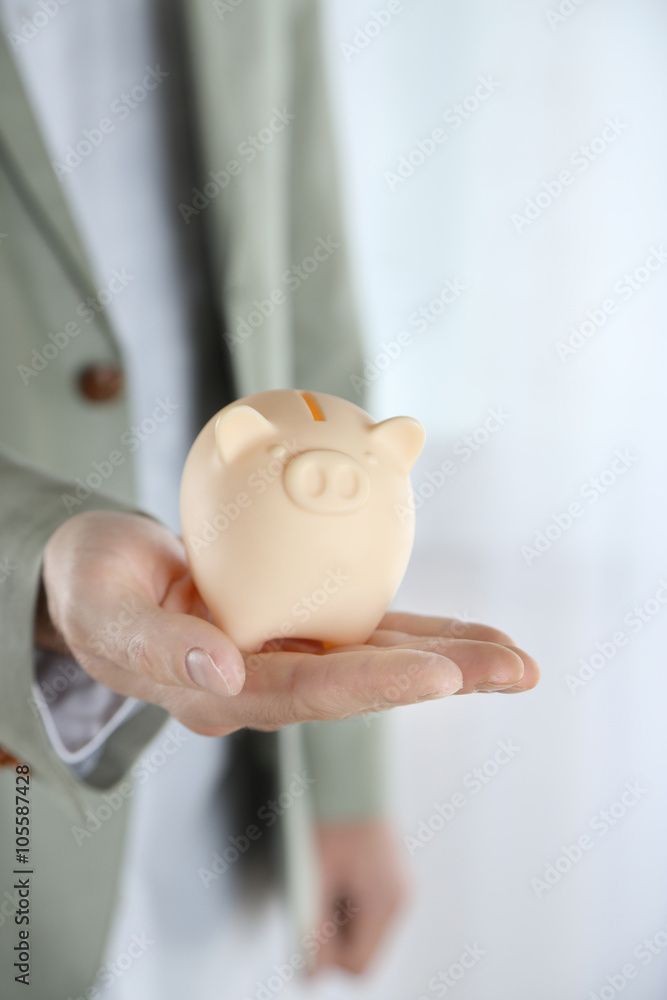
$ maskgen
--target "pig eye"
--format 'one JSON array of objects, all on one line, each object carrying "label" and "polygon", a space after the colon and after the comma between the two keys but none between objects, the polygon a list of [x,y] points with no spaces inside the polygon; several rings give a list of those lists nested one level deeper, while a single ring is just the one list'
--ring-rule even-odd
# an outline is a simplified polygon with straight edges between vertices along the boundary
[{"label": "pig eye", "polygon": [[371,452],[366,452],[365,457],[369,465],[375,465],[378,463],[378,459],[376,455]]}]

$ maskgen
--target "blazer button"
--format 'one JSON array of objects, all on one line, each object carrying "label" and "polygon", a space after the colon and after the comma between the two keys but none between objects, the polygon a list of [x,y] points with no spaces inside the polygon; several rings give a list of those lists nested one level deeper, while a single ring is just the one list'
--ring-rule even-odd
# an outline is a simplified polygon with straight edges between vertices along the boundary
[{"label": "blazer button", "polygon": [[82,370],[79,376],[79,387],[83,396],[91,402],[106,402],[115,399],[124,391],[124,378],[123,373],[119,367],[110,363],[100,363],[91,365]]},{"label": "blazer button", "polygon": [[8,766],[14,767],[18,765],[19,761],[17,760],[3,749],[0,746],[0,768]]}]

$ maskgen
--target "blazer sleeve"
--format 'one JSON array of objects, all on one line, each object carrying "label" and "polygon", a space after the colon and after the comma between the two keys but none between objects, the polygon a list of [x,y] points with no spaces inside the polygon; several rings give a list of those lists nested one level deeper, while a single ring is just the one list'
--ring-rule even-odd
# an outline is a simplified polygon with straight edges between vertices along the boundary
[{"label": "blazer sleeve", "polygon": [[[33,643],[35,610],[40,587],[44,548],[51,535],[68,517],[62,498],[63,492],[73,493],[73,486],[31,466],[0,448],[0,553],[3,572],[0,593],[0,746],[30,766],[36,780],[49,787],[71,814],[80,817],[86,809],[89,791],[110,788],[122,780],[141,751],[167,719],[167,713],[149,704],[118,728],[107,741],[96,767],[82,782],[59,757],[46,733],[33,691]],[[130,511],[134,509],[101,494],[88,498],[87,510]]]},{"label": "blazer sleeve", "polygon": [[321,822],[334,823],[361,822],[378,817],[387,812],[389,800],[388,757],[387,751],[388,727],[384,712],[337,721],[306,723],[302,725],[302,740],[305,762],[314,779],[309,795],[315,818]]}]

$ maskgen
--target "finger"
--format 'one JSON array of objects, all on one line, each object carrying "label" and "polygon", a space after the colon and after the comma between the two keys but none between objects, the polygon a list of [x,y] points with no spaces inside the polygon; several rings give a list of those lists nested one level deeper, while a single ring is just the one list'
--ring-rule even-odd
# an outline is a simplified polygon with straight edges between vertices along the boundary
[{"label": "finger", "polygon": [[400,611],[386,613],[379,625],[379,630],[394,630],[403,632],[413,635],[428,635],[464,639],[470,639],[507,645],[513,645],[514,641],[506,633],[493,627],[478,623],[462,621],[458,619],[419,615]]},{"label": "finger", "polygon": [[[317,938],[319,948],[310,965],[310,972],[318,972],[326,968],[340,966],[340,938],[348,929],[344,926],[338,926],[333,919],[336,915],[336,906],[330,909],[325,907],[321,912]],[[335,933],[324,933],[325,926],[329,931],[330,927],[335,927]]]},{"label": "finger", "polygon": [[198,735],[217,737],[229,734],[245,724],[239,718],[229,719],[229,706],[235,699],[226,696],[219,696],[203,690],[179,686],[158,684],[143,676],[117,666],[110,661],[99,658],[94,658],[84,665],[88,673],[98,681],[117,693],[161,706],[173,717]]},{"label": "finger", "polygon": [[[413,634],[384,628],[376,630],[365,644],[378,648],[394,647],[430,650],[447,656],[457,662],[457,652],[462,648],[459,644],[459,640],[438,634],[434,636]],[[507,674],[502,672],[496,677],[491,675],[485,679],[470,675],[474,690],[478,690],[478,685],[488,685],[492,691],[502,691],[506,693],[518,693],[535,687],[540,678],[540,670],[535,660],[521,649],[508,643],[503,643],[503,648],[509,648],[520,657],[524,665],[524,672],[518,683],[508,686]],[[331,651],[324,648],[322,643],[314,640],[301,640],[288,639],[273,641],[266,645],[265,649],[313,652],[320,653]],[[509,639],[506,635],[492,628],[482,625],[476,627],[479,632],[478,640],[488,644],[499,645],[497,638]],[[480,670],[487,670],[489,650],[485,651],[486,660],[478,664]],[[349,650],[363,648],[358,646],[336,647],[340,650]],[[459,693],[471,693],[469,689],[462,689]],[[502,654],[498,653],[498,658],[502,659]],[[488,635],[494,638],[483,638]]]},{"label": "finger", "polygon": [[129,613],[122,608],[117,617],[98,625],[88,638],[87,648],[137,676],[161,685],[199,689],[223,696],[237,694],[243,686],[245,675],[243,659],[238,649],[226,635],[209,622],[192,615],[169,612],[152,603],[142,594],[134,594],[123,602]]},{"label": "finger", "polygon": [[171,581],[162,597],[157,602],[162,609],[168,612],[185,613],[196,616],[213,623],[213,619],[210,612],[198,592],[192,578],[188,572],[184,572],[182,576]]},{"label": "finger", "polygon": [[524,664],[524,673],[523,677],[519,683],[511,687],[499,691],[499,693],[520,693],[534,688],[538,683],[541,676],[541,672],[538,664],[535,659],[524,651],[516,647],[512,646],[510,648],[520,656]]},{"label": "finger", "polygon": [[284,638],[280,637],[266,642],[259,652],[276,651],[278,650],[317,653],[322,653],[326,647],[322,641],[314,639],[304,639],[288,637]]},{"label": "finger", "polygon": [[466,694],[480,692],[496,691],[513,687],[523,680],[525,668],[523,659],[515,650],[503,645],[473,640],[448,640],[446,644],[447,655],[456,662],[462,672],[463,684],[458,694]]},{"label": "finger", "polygon": [[273,728],[302,721],[341,718],[432,698],[450,696],[461,687],[463,680],[458,666],[446,657],[417,649],[394,649],[378,650],[364,646],[356,649],[334,648],[320,655],[303,652],[270,652],[253,654],[247,658],[247,678],[243,691],[229,706],[244,714],[247,724],[256,728]]},{"label": "finger", "polygon": [[538,667],[533,660],[520,650],[495,643],[468,639],[464,640],[435,636],[419,636],[393,631],[389,632],[379,631],[377,635],[378,646],[386,648],[385,643],[395,649],[412,649],[439,654],[456,663],[462,672],[463,684],[457,694],[467,694],[472,692],[505,689],[523,683],[527,661],[531,664],[531,673],[526,681],[526,688],[533,686],[533,668]]},{"label": "finger", "polygon": [[375,916],[380,918],[373,922],[368,919],[362,919],[347,936],[341,937],[336,956],[336,963],[341,967],[356,974],[362,973],[369,965],[381,942],[384,932],[386,922],[380,914]]},{"label": "finger", "polygon": [[375,955],[385,935],[387,928],[395,914],[396,906],[388,904],[380,908],[367,901],[364,906],[360,906],[353,920],[341,930],[332,941],[333,949],[332,960],[341,967],[358,975],[366,969]]}]

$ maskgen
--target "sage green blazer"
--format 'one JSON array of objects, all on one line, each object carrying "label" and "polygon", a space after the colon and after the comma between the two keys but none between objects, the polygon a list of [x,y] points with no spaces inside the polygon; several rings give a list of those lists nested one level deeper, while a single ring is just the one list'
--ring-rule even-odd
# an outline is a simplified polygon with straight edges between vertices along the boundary
[{"label": "sage green blazer", "polygon": [[[71,830],[127,779],[133,763],[167,719],[163,710],[149,704],[112,735],[93,773],[82,781],[54,754],[31,694],[34,613],[44,547],[51,534],[68,516],[61,494],[74,492],[74,481],[114,448],[131,423],[126,397],[93,404],[78,392],[77,377],[85,365],[107,361],[122,366],[118,343],[104,311],[83,323],[76,307],[96,291],[86,255],[52,168],[6,42],[0,38],[0,619],[0,746],[30,766],[31,891],[30,906],[31,997],[52,1000],[82,997],[100,966],[116,900],[129,803],[113,813],[93,836],[78,844]],[[246,0],[221,18],[210,0],[179,0],[189,37],[194,84],[192,98],[204,181],[235,158],[239,141],[265,124],[276,107],[295,115],[279,137],[234,179],[233,194],[216,196],[207,207],[215,298],[229,328],[271,290],[281,286],[284,271],[311,253],[319,237],[342,244],[309,280],[232,352],[238,394],[295,386],[350,396],[350,373],[360,370],[360,347],[343,231],[314,0]],[[293,772],[309,771],[315,785],[285,814],[286,869],[296,935],[307,927],[312,913],[314,885],[310,831],[314,819],[355,820],[375,814],[383,808],[381,725],[376,719],[292,726],[279,734],[276,766],[285,784]],[[14,979],[15,946],[21,926],[14,922],[20,897],[15,886],[15,772],[7,766],[0,771],[0,994],[5,998],[29,995]],[[128,461],[116,468],[109,492],[91,495],[83,509],[136,509],[133,469]],[[58,338],[74,320],[82,333]],[[33,349],[48,361],[38,372]]]}]

